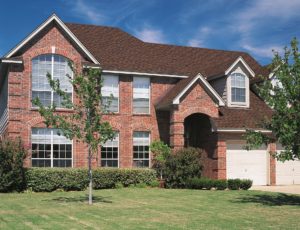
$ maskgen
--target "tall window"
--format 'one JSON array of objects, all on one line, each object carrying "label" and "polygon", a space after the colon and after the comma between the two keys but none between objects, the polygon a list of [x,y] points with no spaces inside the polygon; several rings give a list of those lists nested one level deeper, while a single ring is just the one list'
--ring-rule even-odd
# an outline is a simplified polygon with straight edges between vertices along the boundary
[{"label": "tall window", "polygon": [[231,102],[246,103],[246,76],[240,73],[235,73],[231,74]]},{"label": "tall window", "polygon": [[38,128],[32,128],[32,133],[31,137],[32,143],[32,167],[72,167],[72,141],[66,138],[65,136],[61,135],[58,129]]},{"label": "tall window", "polygon": [[107,109],[111,112],[118,112],[119,110],[119,78],[118,76],[110,75],[103,75],[102,77],[103,81],[102,94],[103,104],[107,105],[108,107]]},{"label": "tall window", "polygon": [[114,139],[111,142],[110,140],[105,143],[101,148],[101,167],[118,167],[119,165],[119,134],[117,133]]},{"label": "tall window", "polygon": [[133,166],[136,167],[149,167],[149,157],[150,157],[149,153],[150,137],[150,133],[148,132],[134,132],[133,135]]},{"label": "tall window", "polygon": [[32,59],[32,99],[38,97],[44,106],[49,106],[54,103],[58,108],[64,107],[62,104],[62,99],[60,96],[53,92],[48,81],[47,77],[47,73],[51,74],[52,79],[56,80],[57,78],[60,82],[60,88],[66,92],[72,97],[72,90],[73,92],[72,86],[67,75],[72,76],[72,71],[69,66],[68,61],[65,57],[53,54],[44,54]]},{"label": "tall window", "polygon": [[150,78],[144,77],[134,77],[133,80],[133,113],[138,114],[149,114],[150,112]]}]

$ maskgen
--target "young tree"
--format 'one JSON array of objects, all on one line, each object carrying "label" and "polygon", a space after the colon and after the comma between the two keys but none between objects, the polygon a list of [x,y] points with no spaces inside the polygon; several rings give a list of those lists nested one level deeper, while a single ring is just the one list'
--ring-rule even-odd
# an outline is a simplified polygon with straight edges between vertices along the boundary
[{"label": "young tree", "polygon": [[150,149],[153,154],[153,158],[154,166],[159,172],[161,181],[163,178],[163,171],[165,168],[166,162],[171,152],[171,148],[167,145],[165,144],[161,141],[153,141],[150,146]]},{"label": "young tree", "polygon": [[285,150],[275,154],[278,159],[283,161],[286,160],[300,159],[300,54],[298,50],[298,42],[295,37],[291,42],[291,47],[289,48],[285,47],[282,57],[278,52],[274,52],[274,57],[271,66],[271,70],[275,79],[272,84],[269,78],[265,76],[263,82],[257,85],[258,93],[273,110],[273,114],[271,120],[264,120],[263,123],[266,128],[272,131],[273,137],[267,135],[260,132],[256,132],[252,130],[248,130],[246,134],[247,146],[248,149],[254,148],[264,143],[269,143],[275,140],[282,144]]},{"label": "young tree", "polygon": [[113,139],[115,134],[110,124],[102,119],[103,115],[108,113],[109,104],[103,105],[101,91],[102,86],[101,71],[96,69],[87,69],[87,71],[82,73],[76,73],[74,68],[69,64],[74,73],[74,77],[67,76],[72,84],[75,98],[75,102],[73,103],[69,95],[65,91],[61,89],[59,80],[53,80],[49,72],[47,75],[48,80],[53,91],[61,97],[63,106],[68,109],[72,109],[72,112],[67,114],[65,113],[60,113],[56,111],[56,105],[54,104],[47,107],[42,104],[38,98],[33,99],[33,104],[39,107],[39,113],[44,118],[44,122],[47,127],[51,127],[59,129],[63,135],[70,139],[74,139],[74,138],[87,144],[88,150],[88,165],[89,187],[89,204],[92,204],[92,186],[93,188],[92,180],[92,159],[95,153],[97,153],[100,146],[108,140]]}]

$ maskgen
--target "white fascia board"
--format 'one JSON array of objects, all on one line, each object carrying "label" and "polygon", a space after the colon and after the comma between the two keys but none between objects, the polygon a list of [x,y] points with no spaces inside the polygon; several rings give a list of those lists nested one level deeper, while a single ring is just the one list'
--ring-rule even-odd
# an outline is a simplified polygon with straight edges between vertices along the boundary
[{"label": "white fascia board", "polygon": [[256,76],[255,75],[254,71],[250,68],[250,67],[241,56],[239,57],[238,57],[234,63],[225,71],[225,75],[228,75],[236,65],[240,62],[242,63],[244,67],[245,67],[252,77]]},{"label": "white fascia board", "polygon": [[173,101],[173,104],[178,104],[180,103],[180,99],[193,85],[197,80],[200,80],[203,84],[212,94],[218,101],[219,102],[219,106],[225,106],[225,102],[224,101],[219,95],[201,74],[199,73],[200,74],[196,75],[194,79],[178,94]]},{"label": "white fascia board", "polygon": [[54,14],[51,16],[43,23],[36,29],[27,37],[20,43],[7,54],[6,53],[5,58],[9,58],[11,57],[28,42],[41,31],[50,23],[53,21],[56,21],[71,38],[84,52],[95,64],[99,64],[99,63],[96,59],[87,49],[79,40],[70,30],[60,19],[56,14]]},{"label": "white fascia board", "polygon": [[[246,129],[233,129],[227,128],[229,129],[224,129],[220,128],[222,129],[217,129],[216,132],[221,132],[225,133],[229,132],[244,133],[246,132]],[[258,129],[254,129],[252,130],[256,132],[267,133],[272,133],[272,131],[270,130]]]},{"label": "white fascia board", "polygon": [[126,75],[130,75],[147,76],[154,76],[165,77],[182,78],[187,78],[190,76],[180,75],[163,74],[157,73],[153,73],[137,72],[126,71],[110,70],[104,70],[101,72],[105,73],[122,74]]},{"label": "white fascia board", "polygon": [[9,60],[5,59],[7,60],[1,60],[1,63],[8,63],[17,64],[21,64],[24,62],[20,60]]}]

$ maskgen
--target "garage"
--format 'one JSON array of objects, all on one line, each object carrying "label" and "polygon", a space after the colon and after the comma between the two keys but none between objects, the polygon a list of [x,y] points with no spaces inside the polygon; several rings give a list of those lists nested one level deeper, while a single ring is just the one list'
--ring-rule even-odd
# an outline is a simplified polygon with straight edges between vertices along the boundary
[{"label": "garage", "polygon": [[227,178],[230,179],[240,178],[241,179],[249,179],[253,180],[253,185],[268,185],[269,172],[268,174],[269,168],[269,155],[267,151],[267,147],[263,146],[259,149],[248,151],[242,148],[246,143],[241,141],[237,141],[235,142],[227,142],[227,154],[226,158]]},{"label": "garage", "polygon": [[[287,185],[300,184],[300,161],[298,160],[293,160],[295,161],[289,160],[291,161],[280,162],[282,161],[276,161],[276,184],[279,185]],[[281,149],[283,148],[279,145],[277,145],[277,151],[283,150]]]}]

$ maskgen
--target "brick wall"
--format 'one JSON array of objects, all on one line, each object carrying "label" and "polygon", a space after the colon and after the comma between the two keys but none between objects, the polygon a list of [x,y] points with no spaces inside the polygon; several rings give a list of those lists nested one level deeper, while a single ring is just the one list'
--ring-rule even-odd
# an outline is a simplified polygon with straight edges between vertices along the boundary
[{"label": "brick wall", "polygon": [[[35,57],[42,54],[52,53],[52,47],[55,47],[55,53],[66,57],[74,62],[75,66],[80,66],[85,59],[84,55],[78,51],[68,39],[63,34],[60,30],[50,25],[49,27],[25,47],[18,55],[21,55],[24,61],[24,66],[11,66],[9,70],[9,100],[8,104],[9,110],[9,119],[8,133],[10,137],[14,137],[21,136],[26,145],[30,146],[31,140],[31,127],[44,127],[43,120],[35,109],[31,109],[31,60]],[[120,106],[119,113],[108,116],[104,116],[104,120],[109,121],[114,129],[119,132],[120,147],[119,151],[120,155],[119,167],[132,167],[132,137],[134,131],[149,131],[151,140],[161,139],[168,143],[169,141],[169,112],[159,112],[155,111],[154,105],[162,96],[166,92],[172,87],[177,80],[168,78],[151,77],[151,114],[147,115],[132,115],[132,83],[133,77],[126,75],[120,75],[119,91],[119,102]],[[73,144],[73,163],[74,167],[87,167],[87,149],[84,144],[74,139]],[[94,167],[100,164],[100,152],[95,158],[93,163]],[[31,160],[29,155],[24,164],[29,167],[31,166]],[[71,112],[62,110],[61,113],[66,113]]]}]

